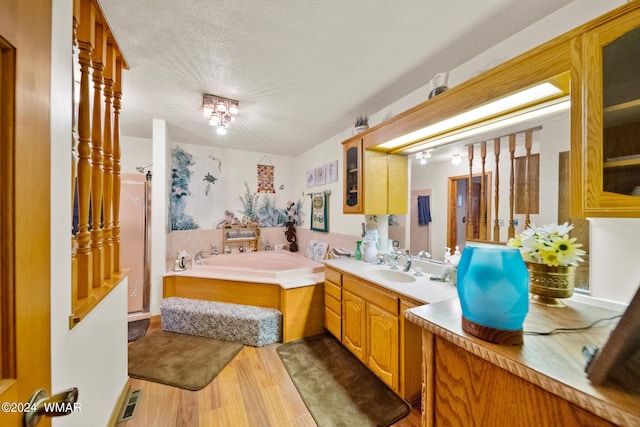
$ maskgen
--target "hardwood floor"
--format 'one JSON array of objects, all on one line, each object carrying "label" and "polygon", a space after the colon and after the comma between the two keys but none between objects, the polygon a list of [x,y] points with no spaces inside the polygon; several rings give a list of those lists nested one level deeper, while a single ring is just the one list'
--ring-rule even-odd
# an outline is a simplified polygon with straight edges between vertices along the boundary
[{"label": "hardwood floor", "polygon": [[[279,427],[290,426],[303,427],[316,425],[275,350],[279,343],[258,348],[246,346],[205,389],[195,392],[137,379],[129,379],[130,390],[142,389],[142,394],[133,419],[116,425],[123,427],[169,427],[224,426]],[[420,407],[412,408],[409,415],[392,426],[398,427],[413,427],[420,426]],[[161,329],[160,317],[152,317],[148,333]]]}]

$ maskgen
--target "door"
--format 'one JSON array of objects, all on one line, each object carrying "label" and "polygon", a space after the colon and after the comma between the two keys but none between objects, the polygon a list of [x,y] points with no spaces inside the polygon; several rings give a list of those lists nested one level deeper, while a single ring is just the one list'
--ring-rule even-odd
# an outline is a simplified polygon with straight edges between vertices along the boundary
[{"label": "door", "polygon": [[361,360],[365,361],[364,347],[365,331],[365,301],[361,298],[343,289],[342,330],[342,342],[353,354]]},{"label": "door", "polygon": [[[0,426],[22,426],[24,402],[28,402],[32,394],[39,389],[50,391],[50,190],[50,120],[51,0],[0,0],[0,263],[0,370],[0,401],[5,402],[0,413]],[[45,417],[39,425],[50,425],[49,419]]]},{"label": "door", "polygon": [[130,269],[128,276],[128,314],[148,312],[148,302],[146,282],[146,257],[147,253],[146,242],[147,206],[145,194],[145,188],[147,181],[144,175],[136,174],[121,174],[120,218],[121,236],[121,267]]}]

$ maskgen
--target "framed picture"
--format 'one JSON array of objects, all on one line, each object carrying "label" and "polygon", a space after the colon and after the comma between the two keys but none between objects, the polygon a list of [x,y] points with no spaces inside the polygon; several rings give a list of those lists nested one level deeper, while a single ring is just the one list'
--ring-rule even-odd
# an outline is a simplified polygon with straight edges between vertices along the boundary
[{"label": "framed picture", "polygon": [[306,174],[307,188],[310,188],[315,186],[315,170],[308,170]]},{"label": "framed picture", "polygon": [[311,211],[311,230],[323,232],[328,232],[328,224],[327,195],[324,193],[315,193],[311,195],[312,202]]},{"label": "framed picture", "polygon": [[326,181],[325,169],[325,165],[322,165],[322,166],[315,168],[315,185],[317,186],[324,185]]},{"label": "framed picture", "polygon": [[635,393],[640,393],[640,286],[635,295],[623,314],[620,320],[612,332],[604,346],[596,351],[595,355],[589,360],[586,370],[588,379],[594,384],[598,385],[609,381],[618,384]]},{"label": "framed picture", "polygon": [[327,184],[331,183],[334,183],[338,181],[338,160],[331,162],[326,165],[326,182]]}]

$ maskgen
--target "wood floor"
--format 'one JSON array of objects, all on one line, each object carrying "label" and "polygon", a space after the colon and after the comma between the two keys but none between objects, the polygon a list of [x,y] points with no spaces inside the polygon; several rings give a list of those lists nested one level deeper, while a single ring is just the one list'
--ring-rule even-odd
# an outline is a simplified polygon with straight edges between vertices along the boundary
[{"label": "wood floor", "polygon": [[[281,427],[290,426],[303,427],[316,425],[279,358],[275,350],[278,343],[258,348],[246,346],[205,389],[195,392],[137,379],[129,379],[130,390],[142,389],[142,395],[133,418],[116,426],[121,427],[173,427],[220,426]],[[420,426],[420,407],[412,408],[409,415],[392,426],[398,427],[413,427]],[[161,329],[160,317],[153,317],[151,321],[148,333]]]}]

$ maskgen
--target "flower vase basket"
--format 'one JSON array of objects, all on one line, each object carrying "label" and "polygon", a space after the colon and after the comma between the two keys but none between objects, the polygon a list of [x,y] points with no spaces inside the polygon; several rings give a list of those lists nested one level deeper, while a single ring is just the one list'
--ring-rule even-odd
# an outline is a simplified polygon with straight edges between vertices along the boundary
[{"label": "flower vase basket", "polygon": [[574,294],[576,266],[551,266],[539,263],[527,262],[527,268],[529,272],[531,300],[532,302],[555,307],[564,307],[565,305],[562,301],[563,298],[569,298]]}]

